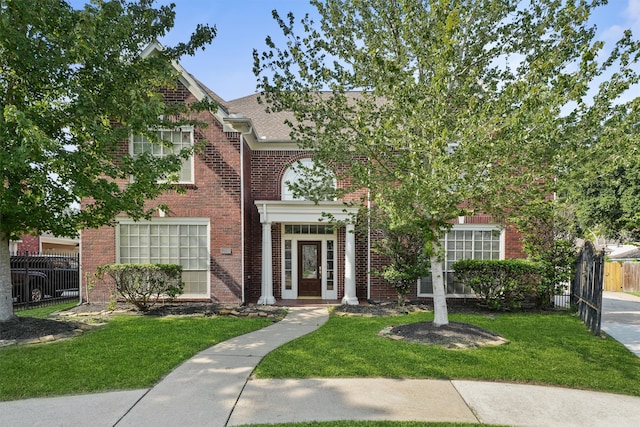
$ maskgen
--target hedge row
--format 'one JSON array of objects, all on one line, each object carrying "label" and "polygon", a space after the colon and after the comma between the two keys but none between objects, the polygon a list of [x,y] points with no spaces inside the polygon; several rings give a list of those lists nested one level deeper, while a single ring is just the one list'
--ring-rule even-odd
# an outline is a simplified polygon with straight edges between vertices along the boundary
[{"label": "hedge row", "polygon": [[539,263],[521,259],[505,260],[474,260],[470,259],[456,262],[452,267],[455,271],[456,280],[460,281],[467,286],[471,287],[475,293],[483,302],[489,308],[497,310],[510,309],[517,309],[522,307],[523,302],[528,300],[537,301],[536,297],[543,272],[543,266]]}]

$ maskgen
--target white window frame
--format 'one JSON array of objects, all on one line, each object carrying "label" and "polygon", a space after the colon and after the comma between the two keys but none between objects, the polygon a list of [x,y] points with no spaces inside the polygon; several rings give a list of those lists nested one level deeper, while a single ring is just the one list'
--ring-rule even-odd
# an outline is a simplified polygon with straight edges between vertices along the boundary
[{"label": "white window frame", "polygon": [[[151,142],[144,135],[130,135],[129,142],[129,152],[132,157],[136,155],[134,152],[134,144],[137,143],[148,144],[155,149],[159,149],[159,153],[151,153],[155,156],[160,157],[165,157],[165,150],[169,149],[165,145]],[[179,176],[178,184],[195,184],[194,161],[194,155],[192,155],[186,160],[182,160],[182,165],[180,171],[178,172]],[[191,126],[181,126],[174,129],[158,129],[154,132],[159,132],[163,134],[161,139],[172,141],[171,137],[165,138],[164,133],[172,134],[177,132],[181,133],[190,133],[189,147],[193,147],[194,143],[194,128]],[[184,171],[184,166],[188,163],[189,167],[189,175],[188,179],[183,179]],[[145,139],[142,141],[134,141],[135,137]]]},{"label": "white window frame", "polygon": [[[211,228],[209,218],[153,218],[149,221],[137,221],[127,218],[118,218],[116,226],[116,263],[121,263],[121,225],[157,225],[164,226],[173,225],[186,226],[191,225],[202,226],[206,226],[206,269],[198,269],[192,270],[185,269],[184,272],[195,271],[202,272],[206,271],[206,289],[204,293],[184,293],[177,298],[210,298],[211,292],[211,285],[210,262],[211,253],[210,244],[210,236]],[[173,262],[178,264],[180,262]]]},{"label": "white window frame", "polygon": [[[490,231],[495,233],[499,233],[499,259],[504,259],[505,255],[505,229],[495,224],[461,224],[459,225],[454,225],[449,233],[456,231]],[[445,259],[443,268],[445,283],[445,293],[447,290],[447,275],[453,271],[447,268],[447,257],[446,253],[448,238],[448,233],[441,242],[445,251]],[[453,298],[463,298],[473,296],[473,293],[447,293],[446,296]],[[417,297],[433,297],[433,293],[421,293],[421,279],[419,279],[417,285]]]}]

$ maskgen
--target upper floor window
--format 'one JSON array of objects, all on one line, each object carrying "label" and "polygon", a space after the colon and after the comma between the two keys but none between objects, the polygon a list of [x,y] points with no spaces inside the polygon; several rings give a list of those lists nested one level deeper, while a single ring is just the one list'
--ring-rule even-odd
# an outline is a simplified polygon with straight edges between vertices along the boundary
[{"label": "upper floor window", "polygon": [[281,200],[333,200],[336,187],[336,181],[334,175],[328,168],[314,163],[312,159],[302,159],[291,165],[285,172],[282,179],[281,188]]},{"label": "upper floor window", "polygon": [[[156,132],[158,142],[153,142],[143,135],[132,135],[130,142],[130,153],[134,156],[144,153],[149,153],[158,157],[162,157],[174,153],[179,153],[183,148],[187,148],[193,146],[193,129],[184,127],[180,129],[168,130],[160,130]],[[178,174],[178,183],[194,183],[193,168],[193,155],[190,158],[182,161],[182,167]],[[167,141],[172,143],[172,147],[162,144],[161,140]]]}]

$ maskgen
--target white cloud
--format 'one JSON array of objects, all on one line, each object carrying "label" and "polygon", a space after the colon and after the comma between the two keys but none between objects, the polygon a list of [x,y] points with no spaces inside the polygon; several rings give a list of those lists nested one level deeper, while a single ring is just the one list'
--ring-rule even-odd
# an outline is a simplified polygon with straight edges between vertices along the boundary
[{"label": "white cloud", "polygon": [[640,32],[640,0],[628,0],[628,5],[624,12],[628,26],[631,28],[635,35]]},{"label": "white cloud", "polygon": [[593,17],[601,30],[599,38],[608,44],[617,42],[622,37],[625,30],[631,29],[636,39],[640,34],[640,0],[627,0],[626,3],[621,0],[615,0],[602,8],[596,11]]}]

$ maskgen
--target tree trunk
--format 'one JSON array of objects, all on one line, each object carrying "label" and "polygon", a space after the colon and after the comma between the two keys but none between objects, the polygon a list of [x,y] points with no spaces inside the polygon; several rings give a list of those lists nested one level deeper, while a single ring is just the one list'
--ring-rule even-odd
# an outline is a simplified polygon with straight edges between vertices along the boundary
[{"label": "tree trunk", "polygon": [[431,261],[432,283],[433,289],[434,311],[434,325],[439,326],[447,325],[449,323],[448,318],[448,314],[444,282],[443,262],[440,255],[441,248],[438,241],[432,243],[433,254],[430,259]]},{"label": "tree trunk", "polygon": [[5,233],[0,233],[0,322],[12,319],[14,316],[13,310],[12,289],[10,263],[9,240]]}]

